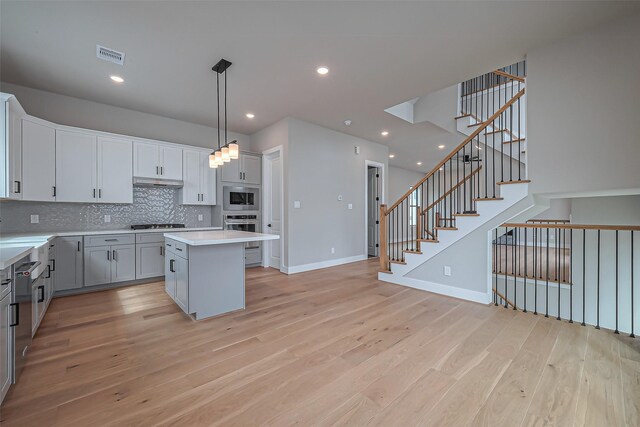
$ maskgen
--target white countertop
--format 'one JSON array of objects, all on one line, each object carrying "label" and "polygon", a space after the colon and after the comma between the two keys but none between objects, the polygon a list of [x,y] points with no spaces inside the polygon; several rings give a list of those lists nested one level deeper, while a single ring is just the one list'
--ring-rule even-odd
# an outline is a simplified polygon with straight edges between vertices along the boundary
[{"label": "white countertop", "polygon": [[168,232],[164,233],[165,238],[171,239],[193,246],[198,246],[217,245],[235,243],[241,243],[257,241],[276,240],[281,238],[277,235],[230,230],[220,230],[218,231],[181,232]]},{"label": "white countertop", "polygon": [[[30,253],[33,249],[41,246],[56,237],[99,235],[125,234],[165,233],[167,231],[176,229],[157,229],[135,230],[129,229],[105,230],[91,231],[93,230],[77,231],[49,232],[21,233],[3,234],[0,238],[0,269],[3,269]],[[200,227],[196,228],[183,228],[178,230],[184,230],[180,234],[189,234],[195,232],[218,230],[222,230],[222,227]]]},{"label": "white countertop", "polygon": [[0,247],[0,269],[3,269],[12,265],[17,261],[31,253],[33,249],[33,246],[17,245],[4,245]]}]

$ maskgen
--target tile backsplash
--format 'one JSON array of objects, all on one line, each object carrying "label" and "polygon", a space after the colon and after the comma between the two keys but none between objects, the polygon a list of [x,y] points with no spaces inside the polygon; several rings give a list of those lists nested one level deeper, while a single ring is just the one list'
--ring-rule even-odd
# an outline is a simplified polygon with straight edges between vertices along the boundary
[{"label": "tile backsplash", "polygon": [[[133,204],[101,204],[6,201],[0,202],[0,233],[51,231],[66,231],[103,230],[128,228],[133,224],[158,223],[183,223],[190,227],[204,227],[212,225],[212,212],[217,210],[208,206],[189,206],[180,204],[178,189],[171,188],[157,188],[133,187]],[[39,223],[31,224],[29,216],[39,214]],[[110,222],[104,222],[104,215],[110,215]],[[203,215],[203,221],[198,221],[198,214]]]}]

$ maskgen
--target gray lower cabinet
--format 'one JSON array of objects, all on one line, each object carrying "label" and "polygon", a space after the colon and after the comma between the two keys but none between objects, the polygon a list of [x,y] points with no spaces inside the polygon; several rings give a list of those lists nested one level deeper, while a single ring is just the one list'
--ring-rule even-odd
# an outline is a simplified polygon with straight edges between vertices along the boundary
[{"label": "gray lower cabinet", "polygon": [[83,284],[83,236],[73,236],[71,237],[59,237],[55,239],[55,258],[54,291],[62,291],[82,288]]},{"label": "gray lower cabinet", "polygon": [[164,238],[163,233],[150,233],[146,234],[136,234],[136,279],[142,279],[163,276],[165,273]]},{"label": "gray lower cabinet", "polygon": [[10,305],[12,296],[12,292],[4,295],[0,300],[0,403],[1,403],[11,384],[13,348],[13,341],[10,329],[11,315]]},{"label": "gray lower cabinet", "polygon": [[84,254],[84,286],[93,286],[119,282],[133,280],[135,279],[135,244],[129,244],[127,245],[101,246],[85,247]]},{"label": "gray lower cabinet", "polygon": [[185,313],[189,314],[189,274],[188,253],[185,245],[172,241],[167,241],[165,254],[166,260],[165,264],[166,268],[165,275],[165,289],[168,294]]}]

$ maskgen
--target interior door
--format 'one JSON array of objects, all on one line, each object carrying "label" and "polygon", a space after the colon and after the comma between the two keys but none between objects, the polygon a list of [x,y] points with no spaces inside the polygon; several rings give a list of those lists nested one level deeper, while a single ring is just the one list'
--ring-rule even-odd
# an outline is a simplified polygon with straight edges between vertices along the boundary
[{"label": "interior door", "polygon": [[133,161],[132,142],[127,140],[121,139],[98,137],[97,175],[98,201],[106,203],[133,203]]},{"label": "interior door", "polygon": [[56,200],[66,202],[90,202],[97,201],[97,184],[96,179],[97,155],[96,136],[77,132],[63,131],[57,130],[56,135],[56,181],[57,193]]},{"label": "interior door", "polygon": [[[266,221],[267,219],[267,233],[277,235],[282,238],[282,161],[278,152],[277,157],[267,157],[267,177],[268,181],[266,188],[268,187]],[[269,266],[277,269],[281,268],[281,240],[273,240],[264,243],[270,245],[269,256],[268,262]]]},{"label": "interior door", "polygon": [[47,125],[26,120],[22,120],[22,170],[23,200],[42,201],[55,201],[56,199],[54,190],[56,177],[55,166],[56,159],[55,146],[55,129]]},{"label": "interior door", "polygon": [[202,167],[201,162],[201,153],[196,151],[184,150],[183,153],[183,177],[184,185],[182,188],[182,204],[198,205],[204,203],[200,200],[201,188],[201,171]]},{"label": "interior door", "polygon": [[378,256],[378,226],[377,221],[379,213],[379,199],[380,195],[379,188],[379,172],[378,168],[370,167],[367,172],[368,173],[367,186],[367,231],[368,253],[369,256]]}]

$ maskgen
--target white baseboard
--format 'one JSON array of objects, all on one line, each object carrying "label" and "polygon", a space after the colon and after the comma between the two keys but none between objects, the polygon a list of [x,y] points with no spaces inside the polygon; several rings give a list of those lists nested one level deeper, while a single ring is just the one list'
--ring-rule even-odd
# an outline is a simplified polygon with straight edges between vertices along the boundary
[{"label": "white baseboard", "polygon": [[453,286],[435,283],[407,277],[402,277],[387,273],[382,273],[383,272],[377,274],[379,280],[400,285],[431,292],[456,298],[488,305],[491,301],[491,295],[486,293],[466,289]]},{"label": "white baseboard", "polygon": [[359,255],[355,256],[330,260],[307,264],[296,266],[287,267],[283,267],[283,272],[287,274],[292,274],[315,270],[361,261],[368,259],[368,255]]}]

